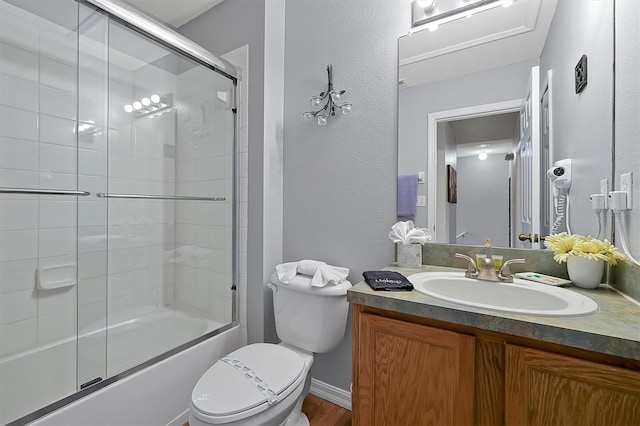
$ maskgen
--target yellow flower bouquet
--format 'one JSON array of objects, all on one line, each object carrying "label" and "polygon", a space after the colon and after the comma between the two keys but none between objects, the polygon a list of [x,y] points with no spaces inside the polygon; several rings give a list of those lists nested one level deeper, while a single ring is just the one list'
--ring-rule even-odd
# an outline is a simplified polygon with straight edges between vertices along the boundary
[{"label": "yellow flower bouquet", "polygon": [[616,248],[612,243],[605,239],[604,241],[588,236],[584,236],[576,234],[569,234],[564,232],[550,235],[543,241],[547,249],[554,252],[554,260],[559,263],[565,263],[570,256],[574,256],[596,260],[600,259],[606,261],[611,265],[616,265],[618,261],[626,261],[627,257]]}]

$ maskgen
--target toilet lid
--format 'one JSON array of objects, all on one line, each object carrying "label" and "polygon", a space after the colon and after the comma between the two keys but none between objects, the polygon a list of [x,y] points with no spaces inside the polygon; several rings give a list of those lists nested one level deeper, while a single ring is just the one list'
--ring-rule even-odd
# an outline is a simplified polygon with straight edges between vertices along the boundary
[{"label": "toilet lid", "polygon": [[[305,371],[304,359],[288,348],[274,344],[256,343],[241,348],[231,353],[208,369],[196,384],[192,393],[192,405],[199,412],[207,416],[229,416],[251,410],[251,415],[264,410],[269,406],[268,400],[269,388],[276,396],[274,400],[280,397],[284,397],[290,392],[289,388],[298,383],[298,379]],[[267,390],[260,390],[255,383],[268,385],[262,387]],[[252,379],[253,375],[258,376],[257,380]]]}]

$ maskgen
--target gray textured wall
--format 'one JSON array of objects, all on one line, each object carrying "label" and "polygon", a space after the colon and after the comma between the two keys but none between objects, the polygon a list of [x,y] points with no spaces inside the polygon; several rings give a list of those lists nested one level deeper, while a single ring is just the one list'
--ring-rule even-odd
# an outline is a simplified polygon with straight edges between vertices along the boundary
[{"label": "gray textured wall", "polygon": [[264,2],[256,0],[227,0],[180,27],[180,32],[213,53],[219,55],[245,45],[249,45],[249,64],[251,76],[249,80],[248,155],[248,197],[249,201],[248,218],[248,268],[247,272],[248,286],[247,302],[248,316],[248,338],[250,342],[260,341],[264,340],[263,271],[263,189],[262,183],[264,143],[263,133],[264,115],[264,33],[265,23]]},{"label": "gray textured wall", "polygon": [[633,172],[634,184],[634,209],[630,214],[629,233],[627,240],[633,255],[636,259],[640,259],[640,122],[638,118],[640,114],[640,80],[638,73],[640,66],[640,3],[636,0],[619,0],[615,2],[616,12],[616,77],[615,100],[616,105],[615,120],[615,165],[616,189],[620,189],[618,176],[622,173]]},{"label": "gray textured wall", "polygon": [[[558,5],[540,61],[541,84],[548,69],[553,69],[552,105],[554,150],[551,162],[566,158],[572,158],[572,185],[570,189],[571,203],[570,224],[572,233],[596,235],[598,230],[597,218],[590,210],[589,194],[599,193],[599,180],[612,177],[612,152],[613,42],[613,2],[607,1],[560,0]],[[575,94],[574,69],[583,53],[588,56],[588,84],[580,95]]]},{"label": "gray textured wall", "polygon": [[[391,1],[295,0],[286,3],[284,170],[284,260],[317,259],[350,268],[349,278],[353,283],[361,281],[362,271],[381,268],[393,261],[393,246],[387,235],[391,226],[396,221],[397,129],[397,38],[410,29],[410,0]],[[334,65],[334,88],[346,90],[345,99],[353,104],[353,114],[335,117],[324,127],[303,120],[302,113],[310,108],[309,98],[326,89],[326,67],[329,63]],[[312,372],[315,378],[343,389],[348,389],[351,381],[351,324],[344,342],[332,353],[317,355]]]},{"label": "gray textured wall", "polygon": [[[400,90],[399,111],[399,125],[398,168],[400,174],[412,174],[419,170],[425,170],[427,166],[427,117],[430,113],[523,98],[531,68],[539,63],[535,60],[514,64],[429,84]],[[417,226],[427,227],[426,207],[418,207],[416,220]],[[427,185],[419,185],[419,195],[427,195]]]}]

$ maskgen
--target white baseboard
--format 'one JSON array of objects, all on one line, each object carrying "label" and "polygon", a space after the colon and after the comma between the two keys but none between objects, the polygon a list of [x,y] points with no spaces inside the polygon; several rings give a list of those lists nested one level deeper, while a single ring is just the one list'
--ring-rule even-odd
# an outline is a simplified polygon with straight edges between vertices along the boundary
[{"label": "white baseboard", "polygon": [[348,410],[351,410],[351,393],[348,391],[323,382],[313,378],[311,379],[310,393],[334,404],[342,407]]},{"label": "white baseboard", "polygon": [[169,426],[181,426],[188,422],[189,420],[189,408],[182,413],[166,425]]}]

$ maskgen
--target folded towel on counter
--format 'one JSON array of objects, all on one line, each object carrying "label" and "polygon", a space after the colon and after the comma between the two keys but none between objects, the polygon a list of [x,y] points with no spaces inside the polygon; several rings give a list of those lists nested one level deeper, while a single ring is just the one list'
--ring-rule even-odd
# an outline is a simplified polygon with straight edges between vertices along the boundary
[{"label": "folded towel on counter", "polygon": [[320,287],[330,284],[340,284],[345,281],[348,275],[350,269],[336,266],[328,265],[324,262],[312,260],[302,260],[298,262],[290,262],[282,264],[276,266],[276,272],[280,281],[288,285],[297,275],[305,275],[311,277],[311,286]]},{"label": "folded towel on counter", "polygon": [[423,244],[432,239],[431,232],[425,228],[415,228],[412,220],[408,220],[404,222],[400,221],[393,225],[389,234],[389,238],[395,243],[409,244],[414,243]]},{"label": "folded towel on counter", "polygon": [[410,291],[414,288],[411,282],[406,277],[399,273],[394,271],[365,271],[363,274],[365,280],[370,287],[375,290],[396,291]]},{"label": "folded towel on counter", "polygon": [[407,176],[398,176],[397,201],[397,216],[402,217],[415,217],[416,215],[417,192],[418,184],[418,179],[417,175],[409,175]]}]

